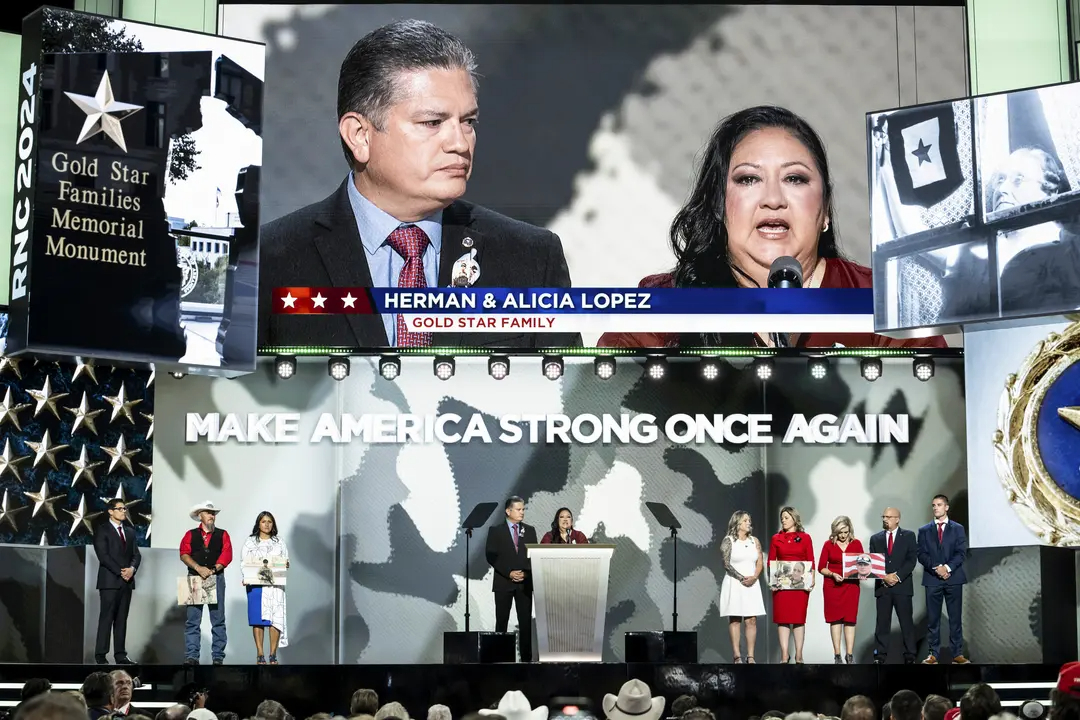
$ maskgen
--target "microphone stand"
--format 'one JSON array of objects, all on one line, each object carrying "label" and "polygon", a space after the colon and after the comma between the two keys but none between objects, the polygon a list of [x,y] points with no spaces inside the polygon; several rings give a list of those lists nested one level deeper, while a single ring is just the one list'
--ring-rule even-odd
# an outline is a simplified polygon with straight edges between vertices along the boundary
[{"label": "microphone stand", "polygon": [[677,632],[677,620],[678,616],[677,609],[677,586],[678,582],[677,567],[677,528],[672,526],[670,530],[670,535],[673,541],[673,597],[672,628],[673,632]]},{"label": "microphone stand", "polygon": [[466,558],[465,581],[465,593],[466,597],[465,612],[465,632],[470,632],[470,595],[469,591],[470,577],[470,556],[469,545],[473,530],[472,528],[466,528],[465,532],[466,536]]}]

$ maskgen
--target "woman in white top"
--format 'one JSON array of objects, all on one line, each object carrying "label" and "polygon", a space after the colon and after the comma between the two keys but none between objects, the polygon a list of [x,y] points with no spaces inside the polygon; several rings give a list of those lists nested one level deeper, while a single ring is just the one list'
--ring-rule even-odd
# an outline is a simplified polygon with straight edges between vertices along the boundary
[{"label": "woman in white top", "polygon": [[731,516],[721,548],[725,574],[721,587],[719,609],[722,616],[729,617],[729,632],[733,649],[734,662],[741,663],[740,646],[742,624],[745,623],[747,646],[746,663],[755,663],[754,652],[756,641],[756,616],[765,615],[764,603],[758,580],[763,571],[764,565],[762,549],[758,540],[751,535],[752,523],[749,513],[739,510]]},{"label": "woman in white top", "polygon": [[[286,602],[284,587],[269,585],[251,585],[246,587],[248,600],[248,619],[252,629],[257,652],[257,664],[268,664],[264,652],[264,628],[270,627],[270,649],[269,664],[278,664],[277,649],[288,645],[286,629]],[[242,555],[243,564],[256,564],[267,558],[284,558],[288,569],[288,552],[285,542],[278,537],[278,530],[274,516],[269,511],[263,511],[258,516],[252,533],[243,546]]]}]

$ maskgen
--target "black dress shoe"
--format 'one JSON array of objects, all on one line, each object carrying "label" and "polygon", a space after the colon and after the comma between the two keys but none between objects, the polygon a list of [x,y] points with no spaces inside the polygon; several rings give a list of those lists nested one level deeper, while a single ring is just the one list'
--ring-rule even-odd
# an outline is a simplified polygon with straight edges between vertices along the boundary
[{"label": "black dress shoe", "polygon": [[96,664],[101,665],[107,665],[108,663],[106,656],[96,656],[95,659]]},{"label": "black dress shoe", "polygon": [[127,656],[115,657],[115,664],[120,665],[136,665],[136,663]]},{"label": "black dress shoe", "polygon": [[915,664],[915,658],[910,657],[906,657],[904,660],[904,664]]},{"label": "black dress shoe", "polygon": [[199,665],[199,660],[195,658],[185,658],[183,665],[187,666],[195,666]]},{"label": "black dress shoe", "polygon": [[876,656],[874,659],[874,664],[881,665],[881,664],[885,664],[885,660],[884,658],[880,656]]},{"label": "black dress shoe", "polygon": [[223,665],[223,659],[214,659],[211,663],[215,666],[219,666]]}]

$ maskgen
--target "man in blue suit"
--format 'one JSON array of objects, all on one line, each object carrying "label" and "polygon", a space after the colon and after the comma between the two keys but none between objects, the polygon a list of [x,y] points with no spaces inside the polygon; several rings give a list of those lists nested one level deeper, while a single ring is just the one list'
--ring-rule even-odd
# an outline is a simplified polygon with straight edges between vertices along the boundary
[{"label": "man in blue suit", "polygon": [[948,518],[949,502],[947,496],[939,494],[932,499],[933,521],[919,528],[918,535],[918,559],[924,570],[922,584],[925,588],[928,631],[929,654],[924,664],[937,664],[940,647],[939,638],[943,599],[949,617],[950,635],[949,642],[954,664],[965,664],[969,662],[963,655],[962,616],[962,593],[966,578],[963,565],[967,552],[967,539],[964,527]]}]

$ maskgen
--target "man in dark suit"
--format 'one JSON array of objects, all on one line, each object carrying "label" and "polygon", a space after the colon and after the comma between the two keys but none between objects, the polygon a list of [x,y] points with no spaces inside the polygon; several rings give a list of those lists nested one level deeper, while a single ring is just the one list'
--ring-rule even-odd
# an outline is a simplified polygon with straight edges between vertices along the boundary
[{"label": "man in dark suit", "polygon": [[[582,343],[578,334],[414,332],[407,329],[401,314],[279,314],[286,306],[272,295],[278,287],[570,287],[570,278],[560,239],[548,230],[523,223],[461,200],[472,171],[478,113],[475,57],[462,41],[428,22],[407,19],[379,28],[357,41],[341,65],[338,86],[339,135],[351,172],[331,196],[269,223],[261,229],[259,345],[313,345],[351,347],[488,345],[506,347],[563,347]],[[345,300],[334,299],[335,306],[319,305],[331,311],[343,311]]]},{"label": "man in dark suit", "polygon": [[489,528],[486,543],[486,557],[494,572],[492,588],[495,596],[496,632],[506,632],[508,627],[511,605],[515,606],[517,614],[521,660],[529,663],[532,659],[532,589],[531,566],[526,545],[538,543],[535,528],[524,523],[525,503],[521,497],[511,496],[505,502],[505,521]]},{"label": "man in dark suit", "polygon": [[970,662],[963,656],[962,613],[962,593],[966,578],[963,564],[966,558],[968,544],[964,527],[948,518],[949,502],[947,496],[938,494],[932,500],[933,521],[921,527],[918,533],[918,559],[924,570],[922,582],[925,589],[928,624],[929,655],[923,662],[929,664],[937,664],[940,649],[939,638],[943,600],[949,617],[950,637],[950,648],[953,653],[953,663],[964,664]]},{"label": "man in dark suit", "polygon": [[107,520],[97,526],[94,538],[94,548],[99,564],[97,583],[100,599],[100,608],[95,651],[95,659],[98,664],[106,664],[110,631],[112,631],[114,658],[117,664],[133,664],[126,652],[126,630],[132,592],[135,586],[134,577],[141,561],[141,556],[137,546],[134,528],[126,523],[127,511],[124,501],[117,498],[109,501],[107,507]]},{"label": "man in dark suit", "polygon": [[913,588],[912,575],[917,563],[917,539],[914,532],[899,528],[901,515],[899,509],[890,507],[884,510],[882,517],[883,530],[870,537],[869,552],[884,554],[886,575],[875,587],[876,608],[875,647],[875,663],[881,664],[885,663],[888,650],[893,610],[895,609],[903,640],[905,665],[914,663],[916,650],[913,616]]}]

